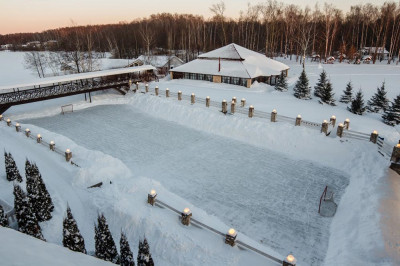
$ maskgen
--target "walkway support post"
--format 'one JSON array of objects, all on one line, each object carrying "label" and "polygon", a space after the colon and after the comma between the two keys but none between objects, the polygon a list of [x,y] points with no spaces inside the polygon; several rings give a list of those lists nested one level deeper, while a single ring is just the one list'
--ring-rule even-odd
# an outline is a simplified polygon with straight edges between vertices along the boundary
[{"label": "walkway support post", "polygon": [[236,104],[235,101],[232,101],[231,104],[231,113],[234,114],[235,112],[235,108]]},{"label": "walkway support post", "polygon": [[210,107],[210,96],[207,96],[206,99],[206,107]]},{"label": "walkway support post", "polygon": [[31,132],[28,127],[25,131],[25,133],[26,137],[30,137]]},{"label": "walkway support post", "polygon": [[51,151],[55,151],[55,142],[54,141],[50,141],[49,147]]},{"label": "walkway support post", "polygon": [[237,236],[237,233],[235,229],[231,228],[232,229],[229,229],[227,234],[225,236],[225,243],[231,245],[233,247],[235,245],[235,241]]},{"label": "walkway support post", "polygon": [[236,97],[232,97],[232,101],[236,102],[235,103],[236,105],[237,101],[237,98]]},{"label": "walkway support post", "polygon": [[65,153],[65,158],[68,163],[71,159],[72,157],[72,151],[71,153],[70,149],[67,149]]},{"label": "walkway support post", "polygon": [[0,115],[0,121],[3,121],[3,115]]},{"label": "walkway support post", "polygon": [[41,134],[38,134],[36,139],[37,141],[37,143],[41,143],[42,142],[42,138]]},{"label": "walkway support post", "polygon": [[16,128],[16,132],[20,132],[21,131],[21,127],[19,123],[16,123],[15,128]]},{"label": "walkway support post", "polygon": [[7,126],[11,126],[11,120],[9,118],[5,121],[7,122]]},{"label": "walkway support post", "polygon": [[178,91],[178,100],[181,101],[182,99],[182,91]]},{"label": "walkway support post", "polygon": [[167,98],[170,97],[170,91],[167,87],[166,92],[166,96]]},{"label": "walkway support post", "polygon": [[157,194],[155,190],[153,188],[148,195],[148,201],[147,199],[148,204],[149,204],[153,206],[154,206],[156,199]]},{"label": "walkway support post", "polygon": [[241,107],[244,107],[246,103],[246,102],[245,98],[242,98],[241,101]]},{"label": "walkway support post", "polygon": [[281,265],[286,266],[296,266],[297,261],[295,257],[291,254],[290,254],[283,260],[283,264]]},{"label": "walkway support post", "polygon": [[159,94],[159,88],[157,85],[155,88],[155,95],[158,96]]},{"label": "walkway support post", "polygon": [[391,157],[391,161],[394,163],[399,163],[400,161],[400,143],[396,145],[393,149]]},{"label": "walkway support post", "polygon": [[147,83],[145,86],[145,92],[148,93],[149,91],[149,86]]},{"label": "walkway support post", "polygon": [[344,128],[348,130],[349,129],[350,121],[347,117],[344,122]]}]

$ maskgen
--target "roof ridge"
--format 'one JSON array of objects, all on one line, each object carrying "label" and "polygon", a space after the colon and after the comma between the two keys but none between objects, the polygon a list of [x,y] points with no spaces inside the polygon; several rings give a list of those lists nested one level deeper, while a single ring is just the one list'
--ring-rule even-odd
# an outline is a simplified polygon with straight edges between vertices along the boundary
[{"label": "roof ridge", "polygon": [[231,43],[231,44],[234,48],[234,49],[239,56],[239,57],[241,60],[245,60],[241,55],[237,49],[236,48],[236,44],[235,43]]}]

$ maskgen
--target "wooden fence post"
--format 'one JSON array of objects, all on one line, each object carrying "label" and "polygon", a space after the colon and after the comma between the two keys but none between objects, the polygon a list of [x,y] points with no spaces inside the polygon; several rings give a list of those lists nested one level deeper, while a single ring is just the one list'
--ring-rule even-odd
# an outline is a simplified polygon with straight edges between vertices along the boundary
[{"label": "wooden fence post", "polygon": [[136,87],[135,94],[139,89],[139,82],[136,82]]},{"label": "wooden fence post", "polygon": [[248,115],[249,118],[252,118],[254,114],[254,107],[251,105],[250,104]]},{"label": "wooden fence post", "polygon": [[21,131],[21,127],[19,123],[16,123],[15,128],[16,128],[16,132],[20,132]]},{"label": "wooden fence post", "polygon": [[182,99],[182,92],[180,91],[178,91],[178,100],[181,101]]},{"label": "wooden fence post", "polygon": [[296,266],[297,261],[295,257],[291,254],[290,254],[283,260],[283,264],[281,265],[286,266]]},{"label": "wooden fence post", "polygon": [[167,98],[170,97],[170,92],[168,88],[166,90],[166,96]]},{"label": "wooden fence post", "polygon": [[148,195],[148,200],[147,202],[153,206],[154,206],[156,199],[157,194],[155,190],[153,188],[153,191],[152,189]]},{"label": "wooden fence post", "polygon": [[65,158],[68,163],[71,159],[72,157],[72,151],[71,153],[70,149],[67,149],[65,153]]},{"label": "wooden fence post", "polygon": [[236,97],[232,97],[232,101],[236,102],[235,103],[236,105],[237,101],[237,98]]},{"label": "wooden fence post", "polygon": [[331,122],[333,127],[335,127],[336,121],[336,116],[332,115],[330,119],[330,123]]},{"label": "wooden fence post", "polygon": [[347,117],[344,122],[344,125],[345,129],[349,130],[347,129],[349,129],[350,121]]},{"label": "wooden fence post", "polygon": [[235,105],[236,105],[235,101],[232,101],[231,104],[231,113],[234,114],[235,112]]},{"label": "wooden fence post", "polygon": [[29,128],[28,127],[25,131],[25,135],[28,137],[30,137],[31,130],[30,132]]},{"label": "wooden fence post", "polygon": [[327,120],[324,120],[321,127],[321,133],[325,133],[326,136],[328,133],[328,124]]},{"label": "wooden fence post", "polygon": [[222,102],[222,113],[226,114],[227,112],[227,101],[224,99]]},{"label": "wooden fence post", "polygon": [[241,107],[244,107],[246,102],[245,98],[242,98],[241,101]]},{"label": "wooden fence post", "polygon": [[50,142],[49,146],[50,150],[55,151],[55,142],[54,141],[50,141]]},{"label": "wooden fence post", "polygon": [[370,137],[370,141],[374,143],[375,145],[377,142],[378,136],[378,132],[375,130],[371,133]]},{"label": "wooden fence post", "polygon": [[195,95],[193,92],[191,95],[191,104],[195,104]]},{"label": "wooden fence post", "polygon": [[11,126],[11,120],[9,118],[5,121],[7,122],[7,126]]},{"label": "wooden fence post", "polygon": [[396,163],[400,162],[400,143],[396,145],[393,149],[391,157],[391,162]]},{"label": "wooden fence post", "polygon": [[296,117],[295,126],[300,126],[301,125],[301,121],[302,119],[300,114]]},{"label": "wooden fence post", "polygon": [[276,109],[273,109],[272,113],[271,114],[271,122],[276,122],[277,113]]},{"label": "wooden fence post", "polygon": [[0,114],[0,121],[3,121],[3,115]]},{"label": "wooden fence post", "polygon": [[38,134],[36,139],[37,141],[37,143],[41,143],[42,141],[42,136],[39,134]]},{"label": "wooden fence post", "polygon": [[189,208],[185,208],[183,212],[181,214],[181,220],[182,224],[188,226],[190,225],[190,221],[192,214]]},{"label": "wooden fence post", "polygon": [[210,98],[208,95],[206,98],[206,107],[209,107],[210,105]]},{"label": "wooden fence post", "polygon": [[158,96],[159,94],[159,88],[157,85],[155,88],[155,95]]},{"label": "wooden fence post", "polygon": [[233,246],[235,245],[235,241],[237,236],[237,232],[232,228],[230,229],[229,229],[227,234],[225,236],[225,243],[230,245]]},{"label": "wooden fence post", "polygon": [[344,125],[342,123],[339,123],[337,130],[337,137],[338,135],[341,139],[343,135]]},{"label": "wooden fence post", "polygon": [[145,92],[148,93],[149,91],[149,86],[147,83],[145,86]]}]

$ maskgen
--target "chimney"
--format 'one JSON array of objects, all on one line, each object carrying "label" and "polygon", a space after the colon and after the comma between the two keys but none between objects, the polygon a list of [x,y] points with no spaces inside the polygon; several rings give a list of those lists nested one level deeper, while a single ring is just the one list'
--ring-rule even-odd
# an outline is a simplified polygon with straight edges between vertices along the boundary
[{"label": "chimney", "polygon": [[221,67],[221,63],[220,58],[219,56],[219,67],[218,72],[220,72]]}]

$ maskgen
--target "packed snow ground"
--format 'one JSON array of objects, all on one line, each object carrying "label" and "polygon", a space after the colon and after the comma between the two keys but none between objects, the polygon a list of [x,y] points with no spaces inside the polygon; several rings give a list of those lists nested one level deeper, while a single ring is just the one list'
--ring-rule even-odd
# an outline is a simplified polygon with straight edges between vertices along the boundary
[{"label": "packed snow ground", "polygon": [[[74,155],[82,167],[78,174],[71,173],[63,187],[58,184],[57,179],[52,181],[53,192],[70,185],[72,191],[82,190],[82,195],[75,200],[82,203],[76,207],[78,213],[87,211],[81,205],[89,205],[90,213],[87,217],[81,217],[84,224],[87,220],[91,220],[83,231],[85,238],[89,238],[89,244],[93,246],[93,230],[92,226],[96,215],[95,209],[105,209],[106,216],[112,216],[110,224],[114,223],[114,237],[118,238],[119,227],[128,228],[132,224],[140,230],[131,233],[130,240],[137,241],[134,233],[146,231],[146,237],[149,233],[151,250],[153,245],[159,247],[152,251],[157,260],[167,265],[171,264],[213,264],[221,265],[228,264],[241,265],[250,258],[254,260],[261,259],[252,254],[231,253],[232,249],[217,245],[213,246],[208,250],[210,243],[204,238],[213,238],[219,244],[219,240],[203,230],[194,236],[192,231],[197,229],[192,228],[189,235],[184,227],[182,231],[176,220],[172,222],[164,216],[159,214],[160,210],[149,209],[151,216],[164,219],[162,224],[157,224],[156,230],[148,225],[150,217],[142,216],[149,214],[149,210],[143,201],[143,205],[136,203],[141,201],[150,188],[156,187],[162,200],[166,200],[173,205],[182,207],[191,206],[195,213],[203,219],[224,231],[230,226],[236,223],[241,224],[246,229],[238,231],[245,233],[257,240],[262,240],[257,232],[262,231],[267,234],[276,234],[264,228],[251,228],[242,216],[250,214],[255,216],[253,213],[234,209],[231,205],[221,200],[222,204],[216,204],[203,198],[210,196],[217,198],[213,193],[214,188],[209,188],[204,192],[196,187],[205,185],[198,178],[202,175],[183,163],[190,159],[183,156],[189,154],[190,158],[201,159],[198,163],[207,166],[211,160],[207,156],[219,161],[228,168],[228,172],[220,170],[215,174],[216,184],[224,189],[216,192],[226,197],[231,195],[226,190],[235,190],[238,185],[243,186],[243,191],[251,195],[253,189],[259,194],[263,187],[259,183],[263,181],[262,176],[270,169],[274,171],[272,176],[273,184],[279,187],[279,180],[278,175],[275,171],[278,166],[268,165],[263,156],[274,162],[278,161],[282,164],[282,158],[295,165],[281,165],[280,170],[286,172],[285,178],[290,178],[295,168],[310,171],[315,175],[321,168],[325,171],[329,170],[327,174],[345,177],[344,182],[348,177],[350,182],[340,202],[338,210],[330,226],[330,236],[321,236],[322,241],[319,246],[314,242],[304,246],[295,246],[293,250],[297,250],[303,254],[294,254],[301,259],[299,265],[308,265],[313,262],[318,266],[324,258],[319,255],[310,257],[310,251],[320,254],[326,253],[324,265],[345,265],[349,264],[360,265],[390,265],[391,259],[384,251],[384,247],[380,225],[380,218],[378,214],[379,201],[383,192],[378,185],[385,181],[384,177],[385,169],[388,165],[387,159],[380,157],[376,150],[376,146],[370,143],[351,140],[342,143],[336,138],[327,138],[317,132],[318,131],[281,123],[271,124],[255,119],[250,120],[244,117],[234,116],[224,116],[214,110],[204,108],[196,105],[192,106],[186,103],[179,103],[175,100],[169,100],[148,96],[139,95],[124,97],[106,94],[99,94],[92,105],[77,101],[83,97],[70,97],[57,101],[49,101],[32,105],[21,106],[12,108],[5,114],[11,116],[15,120],[25,119],[32,123],[34,117],[42,117],[52,115],[58,116],[46,120],[54,122],[42,127],[56,131],[63,127],[66,132],[71,132],[62,121],[79,128],[83,126],[70,119],[76,115],[79,119],[94,118],[97,112],[101,113],[97,119],[104,123],[103,119],[114,126],[112,131],[120,130],[119,133],[125,136],[125,141],[135,143],[135,132],[124,132],[128,125],[122,125],[119,130],[116,125],[121,118],[126,123],[134,123],[136,118],[140,126],[148,126],[150,132],[146,138],[151,148],[161,144],[165,152],[175,144],[176,150],[170,153],[170,157],[180,159],[167,161],[168,156],[160,153],[155,156],[163,167],[167,169],[157,169],[160,165],[154,160],[144,162],[144,158],[138,158],[133,155],[136,148],[148,156],[152,157],[148,150],[140,149],[143,144],[136,141],[137,146],[131,149],[132,155],[136,160],[111,152],[116,144],[121,147],[122,139],[112,141],[107,138],[108,129],[103,129],[102,124],[97,128],[90,128],[95,132],[90,140],[83,143],[78,140],[77,132],[68,135],[63,132],[60,134],[69,136],[75,143],[58,134],[39,128],[32,127],[35,131],[39,131],[43,135],[56,140],[56,144],[64,148],[72,148]],[[295,99],[290,89],[287,93],[274,92],[271,86],[261,85],[249,89],[224,84],[220,85],[211,83],[179,80],[181,81],[168,81],[151,84],[154,88],[157,84],[160,88],[168,87],[173,91],[182,90],[186,95],[195,92],[198,97],[210,96],[214,100],[229,99],[233,96],[246,98],[249,104],[253,104],[257,110],[270,111],[274,108],[278,109],[278,113],[294,117],[300,112],[306,120],[320,122],[333,114],[337,115],[339,122],[347,117],[351,119],[351,129],[367,132],[376,129],[388,139],[394,142],[398,140],[399,136],[396,130],[383,124],[379,121],[379,116],[371,114],[362,117],[353,115],[345,110],[345,106],[339,105],[338,107],[322,106],[315,99],[306,102]],[[339,65],[348,68],[344,73],[341,67],[333,68],[334,65],[322,65],[327,68],[328,76],[330,69],[334,88],[340,92],[336,94],[337,99],[344,87],[337,89],[334,81],[346,83],[345,78],[335,79],[333,72],[337,71],[339,76],[349,77],[348,73],[360,71],[366,74],[355,75],[353,83],[356,87],[357,82],[363,82],[367,79],[372,88],[372,95],[381,82],[370,79],[368,73],[373,72],[381,66],[364,65],[360,66],[350,65]],[[224,183],[220,178],[228,178],[232,176],[244,175],[249,176],[247,172],[234,171],[240,168],[236,164],[231,162],[227,158],[240,161],[239,166],[253,165],[252,173],[260,174],[253,178],[256,184],[253,188],[248,177],[245,182]],[[102,113],[102,108],[94,108],[68,115],[64,117],[59,116],[59,106],[64,102],[74,102],[77,109],[90,107],[96,105],[123,104],[114,108],[111,112],[109,106],[104,106],[108,113]],[[389,79],[386,82],[390,97],[398,92],[393,85],[399,78],[396,66],[382,66],[387,69],[380,73]],[[61,243],[61,217],[58,222],[50,222],[53,226],[45,229],[45,237],[56,243]],[[279,243],[272,243],[275,239],[267,238],[263,244],[281,253],[278,257],[284,256],[287,252],[285,244],[291,236],[284,235]],[[84,187],[98,181],[106,180],[108,178],[113,179],[113,186],[107,186],[87,196],[88,192]],[[25,150],[30,148],[31,144],[17,142],[6,146],[13,152],[12,146],[19,147],[16,152],[20,157],[19,166],[23,165],[23,160],[27,156]],[[96,146],[95,150],[104,150],[104,153],[87,150],[81,146],[92,149],[91,145],[97,141],[92,140],[96,137],[106,131],[102,144],[108,146],[115,145],[107,152],[105,148]],[[188,250],[188,240],[190,244],[197,243],[195,254],[186,256],[187,261],[175,257],[184,254],[183,250]],[[43,164],[53,163],[50,168],[49,173],[53,171],[57,172],[56,168],[63,165],[60,160],[56,163],[49,158],[43,158]],[[178,228],[179,233],[175,231],[167,236],[173,239],[160,240],[159,234],[172,228]],[[135,192],[141,190],[141,196],[135,195],[132,200],[127,200],[129,193],[124,193],[129,187],[132,183],[132,188]],[[144,117],[149,115],[148,120],[158,120],[156,124],[165,124],[162,128],[155,128],[151,125],[146,124]],[[169,183],[174,174],[183,180],[180,188]],[[121,208],[132,205],[133,201],[136,210],[138,208],[138,213],[130,211],[121,215]],[[281,212],[280,207],[286,203],[295,205],[292,199],[282,202],[286,198],[282,197],[281,202],[276,202],[277,211]],[[295,225],[300,227],[308,223],[302,219],[307,215],[303,215],[299,223],[293,223],[289,225],[287,235],[291,233],[289,227]],[[180,130],[198,137],[188,141],[187,137],[179,135]],[[68,201],[71,193],[57,195],[60,201]],[[190,149],[195,152],[179,151],[178,146],[187,149],[187,142],[193,143]],[[291,79],[292,83],[297,79],[295,75],[297,66],[292,63],[291,70],[293,75]],[[211,257],[202,262],[192,259],[198,256],[208,256],[211,251]],[[209,149],[204,156],[200,155],[197,147]],[[2,187],[1,194],[12,200],[11,192],[8,194],[2,190],[9,190]],[[10,134],[0,131],[3,138],[9,139],[15,132]],[[240,219],[230,217],[230,211],[238,212]],[[306,67],[320,70],[321,65],[311,64]],[[179,167],[190,173],[184,179]],[[60,204],[58,216],[62,216],[65,208]],[[163,131],[168,133],[164,143],[158,140],[163,137]],[[118,165],[119,172],[115,173],[110,164]],[[81,132],[83,139],[89,139],[88,132]],[[263,259],[253,263],[256,265],[268,263]],[[178,241],[182,245],[170,245],[174,238]],[[238,257],[233,261],[226,259],[233,254]],[[115,111],[118,115],[112,122],[111,114]],[[141,170],[145,172],[146,176],[135,176]],[[188,190],[181,188],[191,180]],[[317,225],[321,227],[321,233],[326,227],[325,223]],[[132,121],[126,116],[126,112],[132,114]],[[195,194],[200,192],[207,193],[202,197]],[[289,213],[295,216],[292,220],[296,221],[296,211]],[[145,129],[139,130],[139,135],[143,136]],[[118,200],[123,200],[126,204],[122,207]],[[283,185],[292,185],[284,182],[288,180],[281,180]],[[49,234],[54,234],[56,238],[48,238]],[[174,253],[174,258],[164,254]],[[305,167],[312,164],[312,171]],[[285,206],[284,211],[291,211],[289,207]],[[130,152],[122,149],[122,155]],[[323,186],[323,180],[315,185]],[[182,143],[177,140],[178,136],[183,139]],[[242,196],[245,204],[247,194]],[[190,176],[197,177],[197,179],[189,180]],[[164,248],[169,245],[173,248],[165,250]],[[231,147],[226,149],[226,145],[237,147],[236,149]],[[178,197],[169,191],[178,194],[183,198]],[[305,241],[317,240],[314,237]],[[242,157],[242,151],[248,155]],[[259,164],[255,164],[254,160],[259,160]],[[38,149],[37,145],[33,145],[32,148]],[[273,226],[266,222],[266,227]],[[315,81],[318,77],[318,72],[315,76]],[[307,191],[310,196],[313,191]],[[258,234],[254,238],[252,233]],[[6,130],[14,131],[8,127]],[[198,170],[202,167],[196,165]],[[264,200],[262,196],[258,201]],[[75,207],[71,206],[73,213]],[[40,119],[35,122],[45,121]],[[151,219],[150,224],[155,224]],[[307,210],[307,206],[301,206]],[[318,257],[315,261],[312,257]],[[393,83],[387,82],[392,79]],[[304,191],[303,197],[307,195]],[[239,236],[245,238],[241,233]],[[323,243],[324,239],[328,245]],[[232,201],[237,199],[234,196]],[[93,125],[94,121],[89,121]],[[182,164],[178,164],[181,159]],[[184,238],[189,236],[189,240]],[[314,85],[312,81],[310,85]],[[310,180],[309,184],[313,184]],[[173,215],[169,214],[173,219]]]}]

